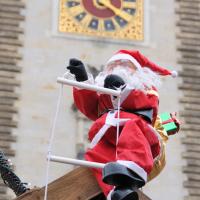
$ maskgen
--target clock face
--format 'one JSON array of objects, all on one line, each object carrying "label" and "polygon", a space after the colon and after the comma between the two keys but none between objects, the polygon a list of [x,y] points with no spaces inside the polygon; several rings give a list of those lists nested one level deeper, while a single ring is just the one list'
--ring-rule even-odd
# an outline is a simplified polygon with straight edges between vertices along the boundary
[{"label": "clock face", "polygon": [[143,0],[60,0],[59,30],[62,32],[66,32],[76,34],[83,34],[89,36],[107,37],[128,40],[126,39],[143,40]]},{"label": "clock face", "polygon": [[82,26],[89,29],[96,31],[116,31],[117,29],[121,29],[128,25],[131,21],[136,12],[136,0],[67,0],[66,2],[66,6],[68,10],[68,11],[74,19],[75,20]]}]

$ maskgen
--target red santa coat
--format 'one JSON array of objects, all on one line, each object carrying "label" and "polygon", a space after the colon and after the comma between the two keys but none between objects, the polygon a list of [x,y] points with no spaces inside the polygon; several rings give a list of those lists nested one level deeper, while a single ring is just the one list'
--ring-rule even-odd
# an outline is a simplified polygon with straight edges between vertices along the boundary
[{"label": "red santa coat", "polygon": [[[146,93],[138,90],[124,89],[121,97],[120,112],[120,134],[116,145],[117,136],[116,131],[117,130],[115,120],[117,117],[117,111],[113,109],[116,108],[116,101],[112,96],[104,94],[97,94],[96,92],[83,89],[78,89],[74,88],[73,92],[74,96],[74,100],[77,107],[85,116],[94,121],[88,135],[89,139],[93,143],[92,148],[88,149],[85,156],[86,160],[104,163],[115,161],[126,166],[134,171],[146,181],[148,175],[151,171],[153,167],[153,159],[160,153],[160,147],[158,138],[152,126],[140,116],[126,111],[135,110],[153,109],[153,123],[157,115],[158,105],[158,98],[156,90],[152,90]],[[106,196],[112,188],[112,187],[102,182],[102,174],[100,169],[92,169],[100,186],[105,194]],[[105,112],[112,109],[114,111]],[[101,113],[105,114],[100,115]]]}]

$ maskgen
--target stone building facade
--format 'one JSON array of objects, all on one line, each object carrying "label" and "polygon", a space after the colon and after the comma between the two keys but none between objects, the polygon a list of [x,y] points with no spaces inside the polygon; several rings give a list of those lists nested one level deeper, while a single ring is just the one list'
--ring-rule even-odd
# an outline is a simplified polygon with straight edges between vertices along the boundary
[{"label": "stone building facade", "polygon": [[[64,73],[67,62],[71,57],[76,57],[84,61],[89,66],[94,66],[99,70],[111,55],[119,49],[138,49],[153,61],[170,69],[180,71],[179,79],[163,78],[163,85],[160,91],[160,112],[169,111],[178,111],[184,124],[180,135],[172,136],[167,145],[167,163],[166,167],[159,177],[145,186],[144,191],[153,199],[169,199],[169,195],[173,193],[173,200],[178,200],[182,199],[195,200],[199,199],[199,163],[198,132],[199,128],[198,113],[198,92],[199,64],[198,60],[199,54],[198,44],[199,36],[199,0],[171,0],[167,1],[147,0],[143,2],[143,27],[143,39],[125,41],[121,39],[110,39],[96,35],[70,34],[60,31],[59,27],[60,5],[63,1],[55,0],[32,1],[12,0],[0,0],[0,79],[1,83],[0,90],[0,146],[7,155],[11,156],[17,173],[23,181],[28,181],[34,185],[41,186],[45,184],[46,164],[46,157],[49,138],[56,108],[60,85],[56,83],[56,78]],[[72,93],[71,88],[64,86],[52,150],[54,154],[67,157],[81,157],[87,145],[86,136],[90,123],[83,118],[80,113],[74,112]],[[52,163],[50,167],[50,181],[61,176],[74,167]],[[1,182],[0,199],[5,199],[5,188]]]}]

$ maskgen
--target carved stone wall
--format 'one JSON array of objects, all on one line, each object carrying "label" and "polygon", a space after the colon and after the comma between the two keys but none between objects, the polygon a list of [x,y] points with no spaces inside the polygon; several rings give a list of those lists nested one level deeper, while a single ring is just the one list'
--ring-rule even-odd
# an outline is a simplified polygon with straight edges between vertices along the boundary
[{"label": "carved stone wall", "polygon": [[182,104],[183,109],[180,113],[183,121],[183,125],[182,132],[184,136],[182,142],[184,145],[186,150],[183,154],[183,157],[186,161],[186,166],[183,167],[183,171],[186,175],[188,179],[184,182],[184,186],[188,191],[188,196],[184,198],[187,200],[200,200],[200,132],[199,134],[200,128],[200,0],[176,0],[177,8],[176,12],[178,17],[177,24],[178,30],[177,37],[178,43],[177,50],[180,55],[178,61],[182,68],[180,74],[182,78],[182,82],[179,87],[183,94],[179,102]]},{"label": "carved stone wall", "polygon": [[[23,35],[23,30],[20,26],[21,21],[25,20],[23,15],[22,17],[21,11],[24,7],[24,3],[19,0],[0,0],[0,149],[8,156],[15,156],[15,152],[10,145],[17,140],[12,133],[13,128],[17,128],[17,122],[14,118],[18,111],[18,110],[15,104],[19,97],[19,95],[15,90],[20,86],[20,82],[17,78],[17,74],[21,72],[21,67],[19,67],[18,63],[23,57],[18,53],[18,49],[23,45],[22,41],[19,38],[22,33]],[[0,200],[10,199],[7,193],[7,188],[0,179]]]}]

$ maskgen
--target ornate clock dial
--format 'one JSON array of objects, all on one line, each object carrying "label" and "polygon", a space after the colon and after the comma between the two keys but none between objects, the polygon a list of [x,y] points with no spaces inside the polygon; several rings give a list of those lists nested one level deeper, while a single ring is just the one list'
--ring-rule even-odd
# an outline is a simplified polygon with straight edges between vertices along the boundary
[{"label": "ornate clock dial", "polygon": [[107,32],[112,32],[125,27],[134,20],[133,18],[136,12],[136,1],[138,0],[66,0],[66,6],[67,10],[76,22],[83,27],[94,31]]}]

